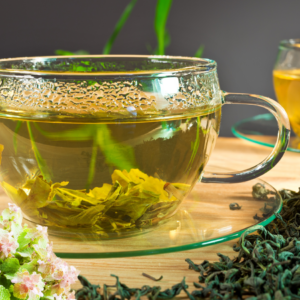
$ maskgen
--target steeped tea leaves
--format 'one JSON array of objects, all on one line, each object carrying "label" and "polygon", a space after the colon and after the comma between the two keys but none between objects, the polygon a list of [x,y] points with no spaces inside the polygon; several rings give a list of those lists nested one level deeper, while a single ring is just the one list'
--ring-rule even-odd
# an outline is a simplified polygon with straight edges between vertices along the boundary
[{"label": "steeped tea leaves", "polygon": [[38,218],[40,223],[50,226],[57,226],[76,229],[78,227],[89,229],[93,232],[104,236],[111,231],[117,232],[121,230],[136,227],[141,228],[152,225],[159,222],[172,213],[177,209],[186,192],[190,189],[190,185],[181,183],[167,183],[161,179],[149,176],[137,169],[131,169],[129,172],[125,170],[124,171],[116,170],[112,173],[112,184],[105,184],[101,187],[96,187],[88,192],[85,190],[75,190],[67,188],[69,182],[54,183],[44,180],[43,176],[36,176],[26,181],[22,188],[17,189],[5,182],[2,182],[2,186],[8,194],[22,209],[25,214],[32,217]]}]

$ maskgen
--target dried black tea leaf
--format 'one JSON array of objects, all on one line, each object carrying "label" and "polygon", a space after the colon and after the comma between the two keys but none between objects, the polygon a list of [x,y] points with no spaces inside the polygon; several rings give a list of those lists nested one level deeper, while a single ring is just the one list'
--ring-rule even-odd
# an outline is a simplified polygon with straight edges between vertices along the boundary
[{"label": "dried black tea leaf", "polygon": [[[126,299],[146,297],[150,299],[172,299],[183,291],[190,300],[207,299],[216,300],[220,299],[277,300],[285,300],[300,299],[300,193],[289,190],[281,190],[280,194],[283,200],[283,207],[280,214],[275,214],[276,219],[266,226],[256,225],[244,231],[239,240],[239,245],[234,245],[233,250],[239,254],[232,259],[225,255],[218,253],[219,262],[210,262],[206,260],[198,264],[186,258],[190,269],[200,273],[199,282],[194,283],[194,291],[188,290],[185,280],[164,291],[158,286],[144,286],[140,288],[130,288],[120,282],[116,275],[117,283],[111,288],[115,288],[114,292],[109,293],[107,288],[103,288],[101,296],[99,287],[91,284],[83,278],[79,278],[84,287],[76,292],[76,300]],[[265,206],[261,209],[263,216],[255,216],[258,220],[271,213],[272,205],[279,204],[273,192],[268,190],[262,184],[258,184],[253,187],[253,195],[255,199],[266,201]]]},{"label": "dried black tea leaf", "polygon": [[239,210],[243,207],[241,206],[237,203],[230,203],[229,206],[230,210]]},{"label": "dried black tea leaf", "polygon": [[163,279],[163,276],[161,276],[157,279],[150,275],[145,273],[142,273],[143,276],[148,278],[154,281],[159,281]]}]

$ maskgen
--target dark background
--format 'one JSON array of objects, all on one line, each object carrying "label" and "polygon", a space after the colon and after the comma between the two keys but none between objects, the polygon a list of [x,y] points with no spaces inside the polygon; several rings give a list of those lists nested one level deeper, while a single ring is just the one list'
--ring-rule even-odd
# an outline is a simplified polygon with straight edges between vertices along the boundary
[{"label": "dark background", "polygon": [[[279,40],[300,37],[300,0],[253,0],[249,1],[227,0],[202,1],[198,0],[174,0],[171,9],[167,24],[171,37],[171,43],[165,53],[171,55],[193,56],[201,43],[205,46],[203,57],[214,59],[218,62],[218,70],[221,88],[227,91],[253,93],[275,98],[272,83],[272,69],[275,61]],[[0,58],[27,56],[41,56],[54,54],[55,49],[74,51],[81,49],[88,50],[92,54],[100,54],[116,23],[129,0],[52,0],[48,1],[34,0],[21,1],[14,0],[6,1],[2,0],[0,14]],[[112,48],[112,54],[149,54],[146,45],[156,46],[156,38],[153,24],[155,12],[156,0],[139,0]],[[246,106],[224,106],[223,113],[221,135],[226,136],[231,136],[231,126],[236,122],[246,117],[265,112],[263,109]]]}]

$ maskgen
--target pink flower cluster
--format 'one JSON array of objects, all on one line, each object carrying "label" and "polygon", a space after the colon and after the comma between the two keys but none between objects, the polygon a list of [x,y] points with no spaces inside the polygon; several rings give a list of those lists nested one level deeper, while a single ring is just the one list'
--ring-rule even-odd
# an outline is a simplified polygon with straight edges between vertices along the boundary
[{"label": "pink flower cluster", "polygon": [[1,256],[2,258],[7,257],[10,255],[14,254],[19,246],[19,245],[16,239],[15,240],[11,233],[7,232],[4,232],[4,234],[2,230],[0,232],[0,248]]},{"label": "pink flower cluster", "polygon": [[15,283],[14,288],[14,295],[18,296],[19,298],[24,299],[28,296],[28,300],[37,300],[44,296],[42,292],[44,288],[44,283],[42,280],[42,276],[34,271],[31,275],[27,270],[23,270],[23,272],[19,273],[17,273],[17,276],[10,281],[13,283]]},{"label": "pink flower cluster", "polygon": [[[35,228],[22,227],[22,214],[20,209],[14,204],[9,204],[9,208],[5,209],[0,216],[0,224],[2,224],[2,228],[0,228],[0,258],[3,260],[11,260],[14,265],[15,259],[22,257],[19,261],[20,267],[14,274],[0,274],[0,276],[4,276],[8,275],[13,285],[13,295],[18,298],[29,300],[38,300],[42,297],[51,300],[75,300],[75,296],[74,292],[70,292],[71,285],[77,281],[78,272],[75,267],[69,265],[64,261],[56,256],[53,252],[51,243],[49,243],[47,232],[47,227],[39,226]],[[23,264],[28,264],[24,268]]]},{"label": "pink flower cluster", "polygon": [[9,203],[8,206],[10,207],[6,209],[2,212],[2,214],[0,218],[0,224],[2,224],[4,228],[9,230],[11,229],[11,225],[12,223],[19,224],[21,225],[22,221],[22,213],[20,208],[14,204]]},{"label": "pink flower cluster", "polygon": [[38,271],[45,275],[43,278],[46,282],[56,281],[57,283],[51,287],[51,293],[61,294],[61,293],[70,291],[70,286],[77,281],[77,277],[79,273],[74,266],[69,266],[66,262],[59,258],[53,255],[45,261],[41,260],[38,261],[39,266]]}]

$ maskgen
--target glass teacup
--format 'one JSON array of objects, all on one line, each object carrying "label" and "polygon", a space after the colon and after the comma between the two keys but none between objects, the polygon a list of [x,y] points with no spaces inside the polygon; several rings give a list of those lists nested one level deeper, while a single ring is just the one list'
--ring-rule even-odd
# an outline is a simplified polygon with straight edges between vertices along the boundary
[{"label": "glass teacup", "polygon": [[[262,175],[273,167],[283,155],[289,140],[289,123],[285,111],[278,103],[268,98],[256,95],[227,93],[220,90],[215,62],[207,59],[161,56],[97,56],[45,57],[6,59],[0,60],[0,140],[2,156],[1,165],[1,185],[13,202],[20,206],[27,219],[35,223],[48,226],[50,233],[66,236],[80,234],[101,238],[127,236],[162,223],[172,216],[198,180],[205,182],[234,183],[249,180]],[[279,128],[277,143],[269,156],[259,164],[249,169],[236,173],[205,173],[205,168],[218,136],[221,117],[221,107],[225,104],[245,104],[265,107],[276,116]]]},{"label": "glass teacup", "polygon": [[291,124],[292,128],[298,137],[300,137],[300,39],[291,39],[289,40],[284,40],[280,42],[279,47],[278,53],[276,61],[273,72],[274,87],[278,101],[283,106],[287,113],[289,117]]}]

